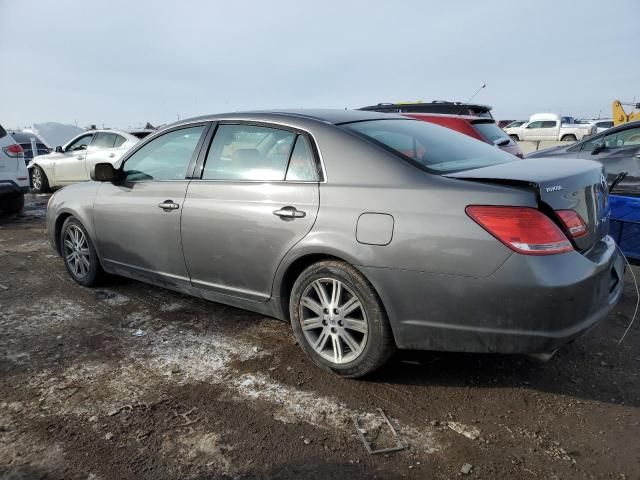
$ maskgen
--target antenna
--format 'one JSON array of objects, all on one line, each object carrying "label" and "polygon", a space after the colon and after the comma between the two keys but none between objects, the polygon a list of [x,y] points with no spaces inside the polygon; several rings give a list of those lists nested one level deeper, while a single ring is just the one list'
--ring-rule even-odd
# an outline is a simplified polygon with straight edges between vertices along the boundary
[{"label": "antenna", "polygon": [[457,115],[459,115],[462,111],[466,105],[468,105],[477,95],[480,91],[486,87],[486,83],[484,82],[483,82],[479,89],[470,97],[468,101],[463,104],[461,108],[456,114]]}]

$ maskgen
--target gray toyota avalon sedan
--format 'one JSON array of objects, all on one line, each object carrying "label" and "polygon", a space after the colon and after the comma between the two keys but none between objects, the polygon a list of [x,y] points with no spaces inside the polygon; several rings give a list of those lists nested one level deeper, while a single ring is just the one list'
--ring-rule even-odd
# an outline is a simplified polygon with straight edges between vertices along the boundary
[{"label": "gray toyota avalon sedan", "polygon": [[96,164],[91,174],[94,181],[70,186],[55,193],[49,202],[47,224],[51,244],[62,257],[70,276],[81,285],[93,287],[104,273],[120,275],[290,321],[296,339],[313,363],[347,377],[363,376],[381,366],[397,348],[474,352],[549,353],[587,330],[606,316],[622,294],[624,263],[608,233],[608,198],[601,164],[584,160],[520,159],[449,129],[409,118],[366,111],[314,110],[241,113],[207,116],[181,121],[147,137],[116,164]]}]

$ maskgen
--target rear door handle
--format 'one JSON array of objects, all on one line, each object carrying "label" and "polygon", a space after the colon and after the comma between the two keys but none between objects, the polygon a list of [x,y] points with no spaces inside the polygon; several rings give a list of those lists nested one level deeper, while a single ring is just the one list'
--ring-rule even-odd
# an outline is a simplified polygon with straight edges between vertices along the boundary
[{"label": "rear door handle", "polygon": [[299,210],[292,206],[287,206],[273,212],[274,214],[283,218],[302,218],[306,216],[306,212]]},{"label": "rear door handle", "polygon": [[159,204],[157,206],[165,211],[168,211],[175,210],[179,208],[179,204],[174,202],[172,201],[174,200],[165,200],[165,201]]}]

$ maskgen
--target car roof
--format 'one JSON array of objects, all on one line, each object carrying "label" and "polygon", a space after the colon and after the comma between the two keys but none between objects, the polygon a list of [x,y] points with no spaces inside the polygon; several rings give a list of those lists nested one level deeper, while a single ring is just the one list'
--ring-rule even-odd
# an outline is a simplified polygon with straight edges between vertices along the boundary
[{"label": "car roof", "polygon": [[283,121],[294,124],[298,123],[317,122],[328,124],[338,125],[369,120],[395,119],[404,120],[410,120],[406,117],[399,114],[357,110],[337,109],[277,109],[272,110],[262,110],[226,113],[207,115],[185,119],[166,126],[164,128],[177,126],[202,121],[231,120],[238,120],[274,122]]},{"label": "car roof", "polygon": [[43,143],[41,139],[35,133],[22,131],[9,131],[10,135],[14,138],[15,141],[20,142],[30,141],[31,138],[35,138],[37,142]]}]

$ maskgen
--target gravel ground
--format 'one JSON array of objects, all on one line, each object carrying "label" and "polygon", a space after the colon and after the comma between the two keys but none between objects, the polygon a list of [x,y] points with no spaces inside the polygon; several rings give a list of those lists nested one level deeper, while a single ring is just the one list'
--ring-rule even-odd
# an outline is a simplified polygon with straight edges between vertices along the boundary
[{"label": "gravel ground", "polygon": [[[0,219],[0,479],[82,479],[363,478],[545,478],[640,478],[640,333],[637,321],[621,346],[617,342],[627,326],[635,304],[634,284],[627,278],[625,298],[605,322],[543,364],[518,356],[443,354],[434,352],[400,352],[382,371],[365,380],[343,380],[316,369],[306,361],[285,322],[119,278],[110,278],[101,289],[86,289],[74,284],[46,242],[44,224],[47,196],[28,196],[24,213]],[[380,448],[393,444],[393,436],[382,427],[377,408],[385,412],[408,447],[403,451],[371,456],[366,451],[353,425],[354,415]]]}]

